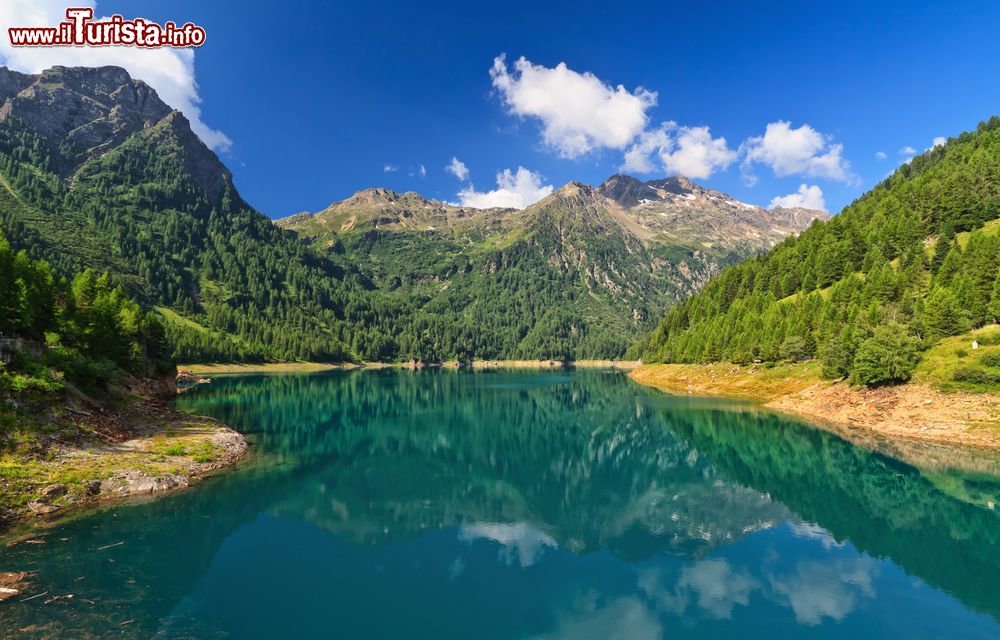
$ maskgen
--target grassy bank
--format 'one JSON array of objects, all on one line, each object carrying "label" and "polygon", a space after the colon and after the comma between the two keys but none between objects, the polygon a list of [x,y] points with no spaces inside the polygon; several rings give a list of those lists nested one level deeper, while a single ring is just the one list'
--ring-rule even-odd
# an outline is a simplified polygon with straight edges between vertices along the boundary
[{"label": "grassy bank", "polygon": [[98,401],[85,395],[74,393],[65,398],[36,398],[13,409],[8,407],[0,411],[0,524],[37,516],[58,515],[106,500],[182,488],[209,473],[234,462],[247,450],[244,437],[215,420],[176,411],[165,402],[145,395],[130,393]]}]

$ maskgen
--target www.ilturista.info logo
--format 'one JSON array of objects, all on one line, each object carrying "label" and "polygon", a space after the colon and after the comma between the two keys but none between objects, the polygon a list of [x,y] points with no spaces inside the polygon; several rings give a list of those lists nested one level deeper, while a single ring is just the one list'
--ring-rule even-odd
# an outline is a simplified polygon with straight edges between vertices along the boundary
[{"label": "www.ilturista.info logo", "polygon": [[206,34],[203,28],[189,22],[180,27],[170,21],[162,25],[140,18],[125,20],[120,14],[94,22],[92,8],[68,8],[65,13],[67,20],[53,27],[9,27],[8,32],[11,45],[16,47],[43,46],[101,46],[116,45],[148,48],[171,47],[198,47],[205,43]]}]

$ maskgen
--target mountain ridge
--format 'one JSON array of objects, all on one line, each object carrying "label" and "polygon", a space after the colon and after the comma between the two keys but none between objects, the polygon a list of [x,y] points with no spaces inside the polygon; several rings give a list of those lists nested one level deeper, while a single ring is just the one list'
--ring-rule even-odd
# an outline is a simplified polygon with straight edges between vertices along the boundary
[{"label": "mountain ridge", "polygon": [[[381,187],[363,189],[315,213],[303,212],[274,220],[278,226],[296,231],[305,237],[346,232],[362,226],[432,230],[433,222],[441,224],[472,223],[481,216],[494,223],[522,222],[533,212],[551,205],[552,201],[559,200],[565,206],[619,208],[626,214],[631,214],[635,224],[627,225],[641,240],[650,240],[660,233],[671,234],[670,222],[654,221],[651,216],[668,216],[691,227],[687,234],[688,240],[706,232],[711,236],[725,236],[728,215],[734,218],[735,228],[726,236],[717,239],[730,242],[755,234],[764,242],[775,241],[804,229],[815,219],[826,220],[831,216],[822,211],[799,208],[766,208],[741,202],[722,192],[705,188],[682,176],[670,177],[642,182],[632,176],[615,174],[596,187],[577,181],[570,181],[540,200],[522,209],[500,208],[478,209],[432,199],[413,191],[402,193]],[[696,205],[687,204],[688,209],[706,209],[699,215],[676,210],[694,200]]]},{"label": "mountain ridge", "polygon": [[[778,241],[785,230],[749,215],[759,211],[708,193],[702,199],[708,214],[680,201],[624,208],[589,185],[572,183],[525,210],[499,209],[473,210],[383,188],[364,190],[318,214],[299,215],[276,224],[251,206],[237,192],[230,172],[195,134],[182,114],[164,104],[152,89],[116,67],[84,68],[55,67],[33,76],[0,68],[0,221],[12,244],[52,263],[63,274],[89,267],[109,272],[146,306],[159,311],[177,356],[188,361],[317,359],[321,360],[564,359],[617,357],[672,304],[696,290],[715,272]],[[710,212],[731,212],[735,228],[721,228]],[[666,193],[688,186],[679,178],[652,186]]]}]

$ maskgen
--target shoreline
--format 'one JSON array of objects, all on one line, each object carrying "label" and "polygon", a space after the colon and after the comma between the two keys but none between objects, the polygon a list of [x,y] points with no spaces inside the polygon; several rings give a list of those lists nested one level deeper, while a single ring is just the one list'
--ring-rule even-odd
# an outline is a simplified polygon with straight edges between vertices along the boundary
[{"label": "shoreline", "polygon": [[104,505],[144,496],[156,497],[190,487],[242,459],[249,449],[249,444],[242,434],[213,418],[186,413],[175,408],[162,399],[135,396],[113,409],[98,405],[83,409],[67,406],[59,418],[60,432],[47,440],[44,455],[33,454],[29,456],[7,453],[0,456],[3,502],[0,506],[0,533],[6,537],[18,530],[44,527]]},{"label": "shoreline", "polygon": [[250,364],[234,363],[178,364],[178,371],[196,376],[228,374],[285,373],[305,373],[338,370],[399,368],[415,369],[432,368],[460,369],[465,368],[476,370],[505,368],[518,369],[556,369],[568,367],[632,370],[641,365],[638,361],[588,359],[565,362],[554,360],[476,360],[463,365],[456,361],[427,364],[415,364],[411,362],[383,363],[378,362],[346,363],[299,362]]},{"label": "shoreline", "polygon": [[820,380],[818,373],[818,363],[814,361],[768,369],[758,366],[742,366],[726,363],[700,365],[658,364],[643,365],[628,375],[634,382],[670,393],[747,400],[766,409],[799,418],[865,448],[873,449],[923,468],[960,468],[967,471],[1000,474],[1000,395],[987,393],[943,392],[924,381],[872,389],[853,387],[844,382]]}]

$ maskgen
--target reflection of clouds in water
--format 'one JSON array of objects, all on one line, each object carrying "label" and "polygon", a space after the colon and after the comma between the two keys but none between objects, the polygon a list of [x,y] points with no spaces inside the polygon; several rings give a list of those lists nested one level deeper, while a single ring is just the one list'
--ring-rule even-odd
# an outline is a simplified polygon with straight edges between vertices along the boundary
[{"label": "reflection of clouds in water", "polygon": [[578,599],[569,614],[557,615],[558,627],[553,633],[540,636],[542,638],[585,640],[591,639],[626,640],[652,640],[662,638],[663,630],[658,619],[637,597],[621,597],[613,600],[603,606],[598,606],[596,596]]},{"label": "reflection of clouds in water", "polygon": [[545,547],[557,548],[558,544],[549,536],[523,522],[509,524],[501,523],[481,523],[469,525],[463,525],[459,530],[459,540],[469,541],[480,539],[490,539],[503,545],[501,556],[508,564],[512,564],[515,560],[523,567],[528,567],[536,563],[540,557]]},{"label": "reflection of clouds in water", "polygon": [[825,549],[840,548],[844,546],[842,542],[837,542],[830,532],[817,524],[803,521],[798,523],[793,522],[789,522],[788,526],[794,536],[799,538],[815,540],[819,541]]},{"label": "reflection of clouds in water", "polygon": [[872,582],[872,575],[875,565],[871,558],[862,557],[824,563],[811,560],[798,562],[794,571],[786,575],[769,574],[767,578],[776,601],[792,608],[797,622],[810,626],[820,624],[825,616],[839,622],[855,609],[861,598],[873,598],[875,594]]},{"label": "reflection of clouds in water", "polygon": [[[662,570],[654,568],[639,572],[636,584],[650,600],[654,609],[682,617],[694,606],[693,614],[718,619],[731,619],[736,605],[748,606],[753,593],[759,591],[764,598],[791,609],[798,623],[812,626],[819,625],[825,617],[839,622],[852,612],[864,598],[874,598],[873,574],[878,568],[871,558],[865,556],[843,559],[830,559],[826,561],[801,560],[787,574],[765,569],[765,579],[757,579],[745,568],[734,568],[726,559],[710,559],[694,562],[683,568],[674,586],[666,586]],[[776,562],[777,557],[765,558],[765,566]]]},{"label": "reflection of clouds in water", "polygon": [[693,563],[683,569],[673,590],[664,587],[660,569],[652,569],[641,572],[638,577],[638,587],[662,609],[679,616],[683,615],[693,601],[704,614],[716,619],[727,619],[731,617],[735,605],[748,606],[751,593],[759,588],[759,582],[744,569],[733,569],[726,559],[710,559]]}]

